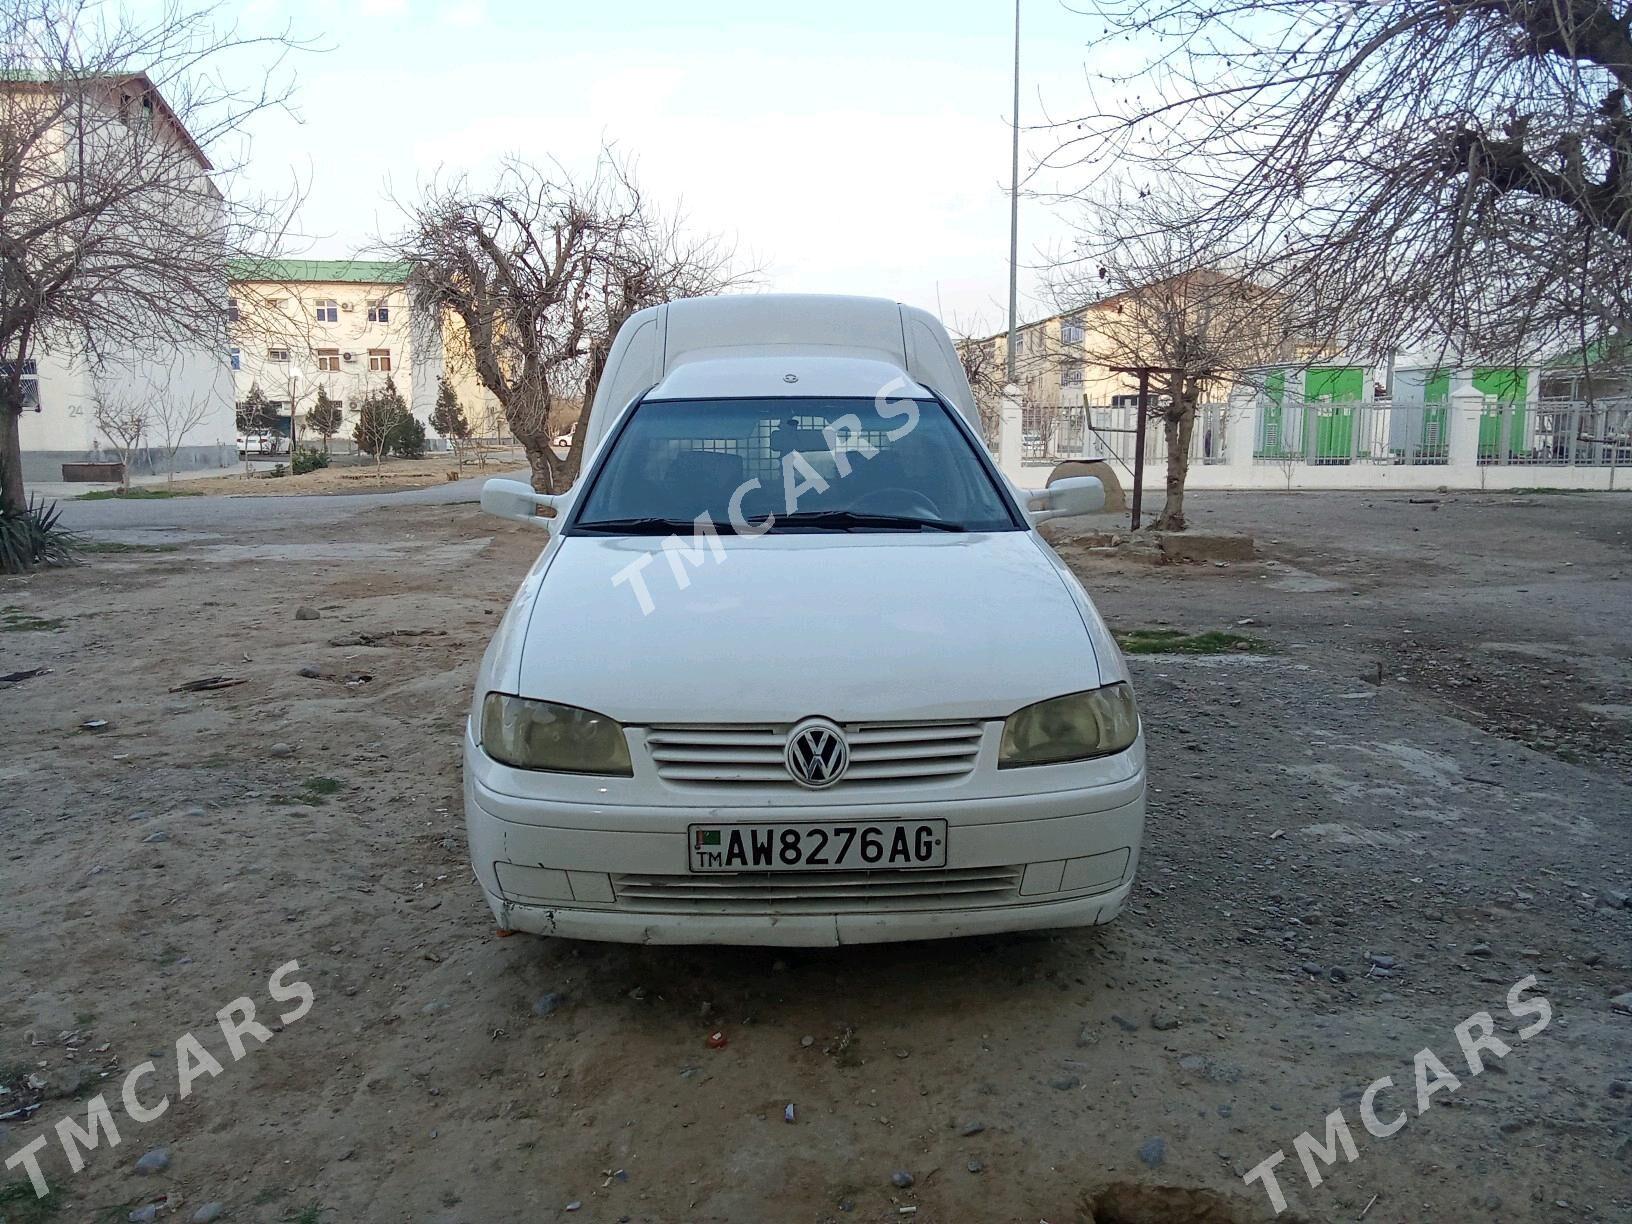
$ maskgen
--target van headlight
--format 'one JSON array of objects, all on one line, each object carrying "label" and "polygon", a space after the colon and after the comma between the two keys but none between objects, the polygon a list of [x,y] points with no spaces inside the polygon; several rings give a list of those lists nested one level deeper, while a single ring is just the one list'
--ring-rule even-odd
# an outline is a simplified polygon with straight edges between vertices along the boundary
[{"label": "van headlight", "polygon": [[624,728],[607,716],[571,706],[492,692],[483,701],[480,738],[483,751],[491,758],[514,768],[607,776],[633,776]]},{"label": "van headlight", "polygon": [[1124,682],[1042,701],[1021,709],[1006,719],[998,757],[999,768],[1041,765],[1105,756],[1126,750],[1134,743],[1139,731],[1138,713],[1131,686]]}]

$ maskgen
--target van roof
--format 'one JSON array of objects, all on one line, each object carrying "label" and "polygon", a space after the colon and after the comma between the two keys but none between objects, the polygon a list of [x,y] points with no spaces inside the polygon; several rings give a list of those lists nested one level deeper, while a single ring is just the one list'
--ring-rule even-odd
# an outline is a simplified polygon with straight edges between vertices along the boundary
[{"label": "van roof", "polygon": [[891,362],[851,357],[795,355],[716,358],[695,358],[681,362],[647,395],[647,399],[666,400],[751,397],[758,398],[804,397],[927,399],[931,393],[910,378]]},{"label": "van roof", "polygon": [[[904,389],[890,393],[910,397],[938,392],[978,430],[978,414],[961,363],[942,324],[930,313],[886,299],[812,294],[743,294],[678,300],[637,312],[619,329],[588,415],[585,446],[592,453],[633,399],[662,386],[663,398],[682,398],[675,388],[691,388],[686,395],[837,394],[872,396],[896,380]],[[790,385],[780,380],[792,372],[800,380]],[[777,383],[774,393],[761,389]]]}]

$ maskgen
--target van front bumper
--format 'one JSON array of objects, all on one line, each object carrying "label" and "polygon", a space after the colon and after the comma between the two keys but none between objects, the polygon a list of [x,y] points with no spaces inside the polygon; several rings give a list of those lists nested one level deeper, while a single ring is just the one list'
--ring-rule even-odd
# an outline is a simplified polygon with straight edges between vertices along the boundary
[{"label": "van front bumper", "polygon": [[[1145,772],[1110,785],[1021,796],[941,802],[841,803],[769,811],[764,807],[598,805],[514,796],[492,790],[478,778],[486,759],[467,737],[465,779],[466,820],[473,867],[499,928],[572,938],[636,943],[810,946],[929,939],[1109,923],[1120,911],[1132,888],[1142,838],[1145,798]],[[755,873],[697,876],[689,872],[687,826],[773,819],[877,822],[932,817],[948,821],[946,868],[887,873],[848,873],[843,885],[829,873]],[[891,884],[870,891],[868,882],[884,874]]]}]

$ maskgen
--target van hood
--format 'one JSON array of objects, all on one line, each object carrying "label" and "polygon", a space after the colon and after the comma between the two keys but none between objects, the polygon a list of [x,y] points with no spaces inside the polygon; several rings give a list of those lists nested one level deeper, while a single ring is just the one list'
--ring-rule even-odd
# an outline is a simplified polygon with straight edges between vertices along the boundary
[{"label": "van hood", "polygon": [[562,540],[541,578],[518,658],[494,677],[513,677],[519,694],[599,711],[627,724],[790,723],[815,714],[842,721],[1001,718],[1036,700],[1099,686],[1101,672],[1081,611],[1054,563],[1028,532],[965,534],[770,534],[758,538],[720,537],[717,552],[703,544],[694,558],[662,552],[659,539],[574,536]]}]

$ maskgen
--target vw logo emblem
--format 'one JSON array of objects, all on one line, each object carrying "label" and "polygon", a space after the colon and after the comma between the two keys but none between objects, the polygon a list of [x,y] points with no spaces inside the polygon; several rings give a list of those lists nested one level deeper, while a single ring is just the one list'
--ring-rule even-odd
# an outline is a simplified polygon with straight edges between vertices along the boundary
[{"label": "vw logo emblem", "polygon": [[808,788],[819,789],[833,785],[844,775],[849,763],[849,750],[841,729],[827,719],[811,718],[795,726],[788,736],[784,753],[785,766],[795,781]]}]

